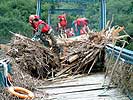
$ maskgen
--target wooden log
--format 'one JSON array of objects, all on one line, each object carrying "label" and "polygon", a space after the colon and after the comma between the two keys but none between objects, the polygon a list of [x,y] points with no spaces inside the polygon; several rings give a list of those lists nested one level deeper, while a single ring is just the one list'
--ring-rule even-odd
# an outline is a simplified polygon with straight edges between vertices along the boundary
[{"label": "wooden log", "polygon": [[70,56],[67,61],[69,62],[67,63],[71,63],[80,57],[76,54],[77,55]]},{"label": "wooden log", "polygon": [[121,39],[127,37],[129,37],[129,35],[121,35],[123,36],[114,37],[114,39]]},{"label": "wooden log", "polygon": [[115,41],[115,37],[118,37],[120,31],[121,32],[123,29],[124,31],[124,26],[122,27],[117,27],[117,29],[114,28],[114,29],[112,33],[112,41],[114,44]]},{"label": "wooden log", "polygon": [[98,57],[96,57],[91,66],[88,72],[89,75],[91,71]]},{"label": "wooden log", "polygon": [[55,75],[57,77],[61,75],[65,72],[71,68],[69,67],[67,67],[63,69]]},{"label": "wooden log", "polygon": [[11,48],[12,47],[5,44],[0,44],[0,49],[6,52],[8,52]]}]

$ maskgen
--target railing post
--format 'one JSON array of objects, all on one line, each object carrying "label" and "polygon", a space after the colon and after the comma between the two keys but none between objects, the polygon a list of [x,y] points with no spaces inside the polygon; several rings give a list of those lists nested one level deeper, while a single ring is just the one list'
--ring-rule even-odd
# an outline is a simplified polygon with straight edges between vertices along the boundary
[{"label": "railing post", "polygon": [[48,23],[50,26],[51,22],[51,10],[49,8],[48,13]]},{"label": "railing post", "polygon": [[37,4],[36,15],[40,16],[41,18],[41,0],[37,0]]},{"label": "railing post", "polygon": [[101,22],[100,26],[101,24],[100,28],[103,29],[105,28],[106,22],[106,0],[100,0],[101,4],[101,20],[100,24]]}]

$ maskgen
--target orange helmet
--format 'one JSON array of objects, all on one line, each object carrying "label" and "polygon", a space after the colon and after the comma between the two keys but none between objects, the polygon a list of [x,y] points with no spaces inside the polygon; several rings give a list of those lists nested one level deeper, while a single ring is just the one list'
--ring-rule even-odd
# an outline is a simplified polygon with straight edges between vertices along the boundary
[{"label": "orange helmet", "polygon": [[37,15],[30,15],[29,18],[29,23],[32,23],[33,21],[33,20],[41,18]]}]

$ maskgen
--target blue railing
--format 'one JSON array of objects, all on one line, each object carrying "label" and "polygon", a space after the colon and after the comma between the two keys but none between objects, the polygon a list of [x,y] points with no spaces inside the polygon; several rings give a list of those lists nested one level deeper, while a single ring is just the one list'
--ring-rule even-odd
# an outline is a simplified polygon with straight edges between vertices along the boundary
[{"label": "blue railing", "polygon": [[[121,52],[119,60],[122,60],[124,62],[129,64],[133,64],[133,51],[130,50],[128,50],[124,48],[118,47],[118,46],[114,46],[115,45],[109,44],[106,46],[106,51],[110,55],[113,53],[113,55],[114,57],[117,58],[120,52]],[[133,100],[133,96],[131,95],[131,92],[129,90],[127,91],[127,95],[129,97],[130,100]],[[122,52],[121,51],[122,51]]]},{"label": "blue railing", "polygon": [[[106,22],[106,0],[37,0],[37,7],[36,14],[40,16],[41,16],[41,3],[42,1],[49,2],[68,2],[66,3],[71,2],[78,3],[82,4],[80,3],[86,4],[86,2],[96,2],[100,1],[101,5],[100,9],[101,7],[101,15],[100,28],[103,29],[105,28]],[[50,25],[50,20],[48,21],[49,23]],[[49,15],[48,18],[49,20]]]},{"label": "blue railing", "polygon": [[129,50],[128,50],[124,48],[123,49],[121,47],[115,46],[111,44],[108,44],[106,47],[106,52],[109,54],[111,54],[113,51],[114,57],[117,57],[122,49],[122,53],[121,52],[119,60],[121,60],[125,62],[126,63],[133,64],[133,51]]}]

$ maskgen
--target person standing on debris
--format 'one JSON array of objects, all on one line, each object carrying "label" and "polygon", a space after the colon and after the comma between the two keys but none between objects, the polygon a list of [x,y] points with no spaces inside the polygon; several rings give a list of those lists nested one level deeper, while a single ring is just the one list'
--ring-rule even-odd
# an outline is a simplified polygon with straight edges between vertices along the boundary
[{"label": "person standing on debris", "polygon": [[88,33],[86,31],[88,24],[88,19],[86,18],[77,18],[77,19],[73,21],[72,25],[74,29],[75,36],[79,36],[80,34],[84,34],[80,32]]},{"label": "person standing on debris", "polygon": [[35,15],[30,15],[29,18],[29,22],[33,28],[34,30],[33,34],[34,32],[34,38],[33,36],[32,40],[36,40],[40,39],[44,44],[46,46],[50,46],[49,42],[46,40],[46,36],[48,36],[51,40],[53,49],[55,50],[56,48],[56,53],[59,53],[60,52],[59,48],[60,49],[58,45],[57,47],[57,42],[54,36],[52,28],[45,22],[41,20],[39,16]]},{"label": "person standing on debris", "polygon": [[67,24],[66,13],[64,13],[60,15],[59,14],[58,19],[61,21],[58,23],[58,27],[60,30],[60,28],[64,30],[66,29]]},{"label": "person standing on debris", "polygon": [[85,18],[81,18],[83,25],[82,29],[80,31],[80,35],[88,33],[89,29],[88,24],[89,23],[88,19],[84,17]]}]

